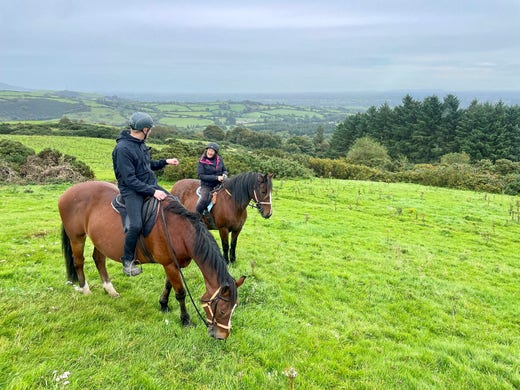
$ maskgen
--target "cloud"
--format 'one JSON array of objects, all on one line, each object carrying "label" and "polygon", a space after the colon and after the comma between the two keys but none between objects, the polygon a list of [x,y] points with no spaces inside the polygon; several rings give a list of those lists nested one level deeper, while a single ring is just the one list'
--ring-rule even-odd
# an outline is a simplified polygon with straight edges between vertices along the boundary
[{"label": "cloud", "polygon": [[280,91],[284,89],[320,91],[347,88],[365,89],[390,88],[490,88],[520,89],[520,81],[514,75],[520,64],[520,32],[517,26],[520,19],[520,4],[517,0],[404,1],[308,1],[272,0],[243,2],[229,1],[108,1],[93,0],[88,2],[20,0],[4,4],[0,20],[3,32],[0,36],[0,82],[30,87],[56,89],[144,91],[151,87],[173,92],[206,91],[259,92]]}]

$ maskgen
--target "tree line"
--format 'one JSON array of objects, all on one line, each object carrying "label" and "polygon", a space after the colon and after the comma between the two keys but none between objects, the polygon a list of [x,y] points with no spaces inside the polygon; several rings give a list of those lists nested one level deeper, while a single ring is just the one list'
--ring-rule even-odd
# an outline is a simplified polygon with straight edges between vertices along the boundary
[{"label": "tree line", "polygon": [[[305,135],[284,136],[273,132],[258,132],[239,126],[227,131],[215,125],[207,126],[202,132],[186,135],[173,128],[158,126],[154,128],[153,141],[166,145],[157,152],[159,156],[168,152],[190,162],[184,168],[165,172],[165,178],[172,181],[194,176],[196,161],[204,149],[205,139],[220,142],[228,166],[232,172],[258,171],[272,173],[279,177],[321,177],[392,182],[411,182],[428,185],[513,194],[520,194],[520,106],[507,106],[500,102],[496,104],[473,102],[465,109],[460,108],[459,99],[449,94],[442,101],[435,96],[427,97],[422,102],[405,95],[401,105],[392,108],[387,104],[377,107],[370,107],[367,112],[351,115],[337,125],[331,138],[325,137],[323,126],[318,126],[313,136]],[[44,134],[85,136],[115,139],[121,129],[68,120],[65,116],[57,123],[0,123],[0,134]],[[199,142],[183,142],[178,138],[190,138]]]},{"label": "tree line", "polygon": [[481,103],[475,100],[465,109],[460,108],[460,102],[455,95],[447,95],[442,101],[436,96],[430,96],[421,101],[414,100],[410,95],[405,95],[401,105],[391,108],[387,103],[377,108],[372,106],[365,112],[349,116],[337,126],[330,143],[329,157],[345,157],[358,138],[369,137],[385,146],[391,159],[407,158],[411,163],[432,163],[439,162],[442,156],[452,153],[465,153],[474,161],[488,159],[494,162],[500,159],[507,159],[516,162],[520,161],[520,106],[507,106],[501,102],[495,104]]}]

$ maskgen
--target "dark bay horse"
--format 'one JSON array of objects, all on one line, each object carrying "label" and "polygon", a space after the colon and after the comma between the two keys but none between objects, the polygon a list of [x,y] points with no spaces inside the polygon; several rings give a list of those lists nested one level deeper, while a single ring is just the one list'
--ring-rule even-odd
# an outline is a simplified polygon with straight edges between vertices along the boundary
[{"label": "dark bay horse", "polygon": [[[239,235],[247,218],[247,206],[253,203],[252,207],[256,208],[264,218],[269,218],[272,214],[272,175],[250,172],[236,175],[224,181],[216,196],[216,201],[211,210],[211,215],[220,234],[222,249],[226,262],[235,262],[237,241]],[[200,185],[200,180],[192,179],[184,179],[176,182],[171,189],[171,193],[176,196],[187,209],[195,211],[198,198],[196,190]],[[212,228],[209,222],[203,218],[208,228]],[[231,233],[231,248],[229,244],[229,233]]]},{"label": "dark bay horse", "polygon": [[[236,282],[228,272],[226,263],[215,240],[196,214],[188,211],[174,198],[170,197],[158,204],[158,216],[150,233],[145,239],[141,238],[137,248],[137,258],[142,263],[154,262],[163,265],[166,275],[166,283],[159,301],[163,310],[167,309],[169,294],[173,285],[176,298],[180,304],[181,321],[183,325],[188,325],[190,320],[185,303],[186,293],[179,268],[185,268],[193,258],[203,275],[206,289],[201,299],[207,318],[209,335],[222,340],[229,336],[231,319],[234,309],[237,304],[237,288],[245,281],[243,276]],[[87,235],[94,245],[93,257],[105,290],[112,297],[120,296],[112,284],[106,269],[106,257],[119,261],[123,253],[124,235],[121,217],[111,206],[111,201],[118,193],[117,187],[109,182],[90,181],[77,184],[66,190],[59,199],[58,205],[62,223],[62,245],[66,263],[68,277],[71,282],[79,282],[79,289],[85,294],[89,294],[90,290],[84,274],[84,250]]]}]

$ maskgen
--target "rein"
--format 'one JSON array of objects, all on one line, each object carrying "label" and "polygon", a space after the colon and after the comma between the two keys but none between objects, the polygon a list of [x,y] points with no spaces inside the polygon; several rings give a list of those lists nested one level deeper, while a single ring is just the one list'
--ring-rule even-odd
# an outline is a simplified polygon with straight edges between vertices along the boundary
[{"label": "rein", "polygon": [[[163,225],[165,233],[166,239],[170,253],[173,258],[181,276],[184,285],[192,303],[199,317],[207,327],[209,326],[208,321],[204,319],[195,303],[186,281],[179,263],[176,257],[172,246],[171,241],[164,214],[164,210],[160,202],[161,218]],[[216,291],[220,293],[220,288]]]}]

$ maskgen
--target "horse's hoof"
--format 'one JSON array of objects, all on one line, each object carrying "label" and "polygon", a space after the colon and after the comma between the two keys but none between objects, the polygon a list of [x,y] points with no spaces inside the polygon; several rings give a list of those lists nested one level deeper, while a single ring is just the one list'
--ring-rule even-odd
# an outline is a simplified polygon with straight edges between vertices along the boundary
[{"label": "horse's hoof", "polygon": [[169,305],[165,305],[161,304],[161,312],[165,313],[169,313],[171,311],[169,307],[167,306]]},{"label": "horse's hoof", "polygon": [[181,321],[182,325],[186,327],[191,325],[191,322],[189,316],[185,316],[187,317],[181,317]]}]

